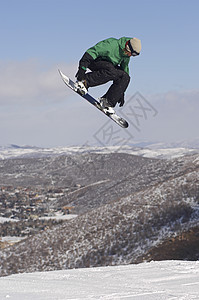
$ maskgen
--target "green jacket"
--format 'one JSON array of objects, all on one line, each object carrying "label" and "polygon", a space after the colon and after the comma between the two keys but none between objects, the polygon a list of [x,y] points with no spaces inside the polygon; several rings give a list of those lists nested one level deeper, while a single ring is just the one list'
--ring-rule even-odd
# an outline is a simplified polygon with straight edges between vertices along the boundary
[{"label": "green jacket", "polygon": [[113,38],[109,38],[98,43],[94,46],[88,49],[86,52],[90,54],[94,60],[98,58],[100,58],[103,60],[110,61],[115,66],[120,66],[122,70],[123,70],[129,74],[129,68],[128,66],[130,59],[124,52],[123,50],[125,47],[126,42],[132,38],[124,37],[123,37],[119,39]]}]

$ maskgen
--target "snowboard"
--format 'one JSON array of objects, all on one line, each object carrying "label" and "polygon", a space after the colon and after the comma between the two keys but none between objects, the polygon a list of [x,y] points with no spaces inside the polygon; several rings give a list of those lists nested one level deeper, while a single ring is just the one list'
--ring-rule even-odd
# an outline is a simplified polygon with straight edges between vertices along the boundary
[{"label": "snowboard", "polygon": [[115,113],[110,113],[105,109],[103,109],[99,102],[100,101],[98,101],[88,93],[84,94],[85,95],[80,94],[77,90],[74,82],[68,77],[64,74],[63,74],[61,70],[58,70],[62,79],[66,85],[90,103],[102,112],[112,120],[117,123],[117,124],[123,128],[127,128],[128,126],[128,122],[119,116]]}]

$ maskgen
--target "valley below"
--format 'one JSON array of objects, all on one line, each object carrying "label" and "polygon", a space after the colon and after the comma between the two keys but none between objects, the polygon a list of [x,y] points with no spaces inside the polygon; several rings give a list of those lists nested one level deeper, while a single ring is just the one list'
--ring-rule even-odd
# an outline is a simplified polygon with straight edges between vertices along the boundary
[{"label": "valley below", "polygon": [[[7,156],[0,160],[0,275],[4,276],[17,273],[60,270],[89,267],[95,267],[134,264],[147,261],[158,260],[199,260],[199,232],[199,153],[192,151],[174,151],[174,158],[160,157],[153,155],[135,155],[135,150],[119,152],[109,151],[71,151],[59,153],[53,151],[49,154],[34,150],[34,154],[18,155],[15,148],[15,156]],[[23,150],[19,149],[18,154]]]}]

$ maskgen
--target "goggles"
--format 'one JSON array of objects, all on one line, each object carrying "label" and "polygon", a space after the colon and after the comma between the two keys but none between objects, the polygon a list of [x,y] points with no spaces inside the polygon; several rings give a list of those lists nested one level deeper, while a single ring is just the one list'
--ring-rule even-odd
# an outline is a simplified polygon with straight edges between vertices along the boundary
[{"label": "goggles", "polygon": [[131,45],[130,40],[126,42],[125,47],[128,52],[132,52],[131,53],[132,56],[136,56],[140,54],[141,53],[136,52]]}]

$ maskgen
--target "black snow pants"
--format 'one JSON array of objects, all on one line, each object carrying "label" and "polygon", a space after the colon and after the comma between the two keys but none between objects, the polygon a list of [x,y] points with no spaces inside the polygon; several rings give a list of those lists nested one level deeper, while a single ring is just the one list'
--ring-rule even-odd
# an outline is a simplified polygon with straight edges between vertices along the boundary
[{"label": "black snow pants", "polygon": [[107,98],[108,102],[114,107],[117,103],[124,103],[124,94],[127,88],[130,81],[130,77],[126,72],[122,70],[118,67],[115,67],[111,62],[100,60],[95,60],[90,64],[89,69],[93,72],[90,72],[86,73],[86,79],[88,86],[88,87],[92,87],[104,84],[110,81],[113,81],[113,83],[108,90],[106,94],[101,97],[103,97]]}]

